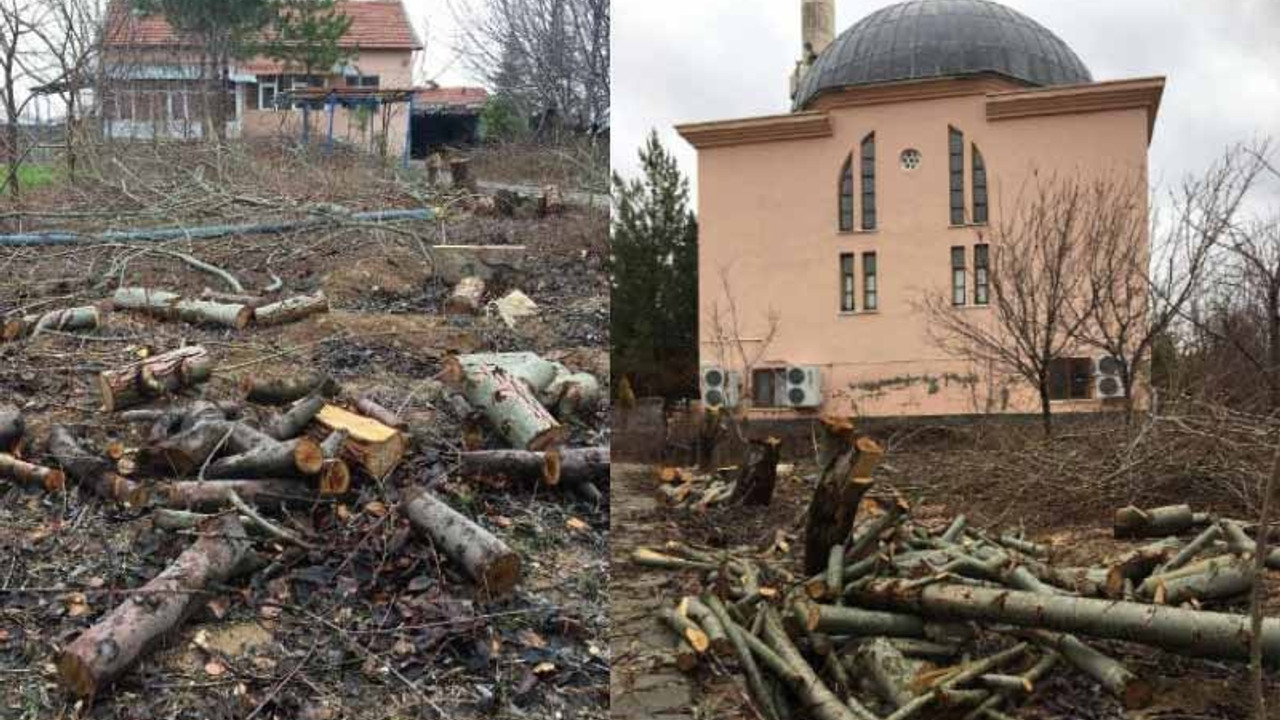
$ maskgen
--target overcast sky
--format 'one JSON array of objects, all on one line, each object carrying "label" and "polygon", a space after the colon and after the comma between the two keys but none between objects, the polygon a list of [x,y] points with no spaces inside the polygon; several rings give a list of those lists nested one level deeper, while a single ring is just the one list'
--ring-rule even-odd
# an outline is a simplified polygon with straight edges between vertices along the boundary
[{"label": "overcast sky", "polygon": [[[1150,152],[1152,183],[1168,184],[1204,167],[1229,143],[1268,134],[1280,138],[1280,0],[1002,0],[1058,34],[1079,55],[1097,80],[1166,75],[1167,83]],[[789,111],[788,78],[800,48],[800,0],[622,0],[613,4],[613,167],[626,175],[637,172],[636,152],[651,127],[657,129],[664,144],[675,151],[683,169],[691,177],[696,170],[694,150],[671,130],[673,124]],[[837,34],[870,12],[893,3],[887,0],[837,0]]]},{"label": "overcast sky", "polygon": [[[426,45],[425,61],[419,64],[426,74],[417,80],[433,79],[443,85],[482,85],[481,80],[473,76],[465,64],[459,61],[457,49],[457,25],[448,0],[403,0],[410,17]],[[455,5],[466,0],[454,0]]]}]

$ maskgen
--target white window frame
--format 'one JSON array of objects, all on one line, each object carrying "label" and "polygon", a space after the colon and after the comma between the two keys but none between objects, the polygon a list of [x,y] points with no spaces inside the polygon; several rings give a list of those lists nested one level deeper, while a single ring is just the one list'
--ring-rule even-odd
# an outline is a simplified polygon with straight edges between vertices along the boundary
[{"label": "white window frame", "polygon": [[[257,85],[258,89],[258,110],[275,111],[276,109],[274,101],[274,97],[279,93],[279,85],[276,80],[266,81],[260,79]],[[267,87],[272,88],[273,101],[269,104],[265,101],[264,92]]]}]

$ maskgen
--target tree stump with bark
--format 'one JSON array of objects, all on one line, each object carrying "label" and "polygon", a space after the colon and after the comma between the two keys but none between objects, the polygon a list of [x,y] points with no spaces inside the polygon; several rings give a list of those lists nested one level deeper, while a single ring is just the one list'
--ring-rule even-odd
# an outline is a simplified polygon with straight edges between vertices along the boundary
[{"label": "tree stump with bark", "polygon": [[812,575],[822,572],[827,564],[830,548],[834,545],[843,544],[849,536],[862,498],[874,483],[869,477],[884,453],[878,444],[866,436],[852,440],[851,426],[845,421],[824,420],[821,425],[823,455],[827,460],[809,506],[806,520],[804,557],[806,573]]},{"label": "tree stump with bark", "polygon": [[697,449],[697,467],[704,472],[709,472],[715,468],[715,452],[723,432],[723,424],[722,409],[717,406],[705,408],[699,426]]},{"label": "tree stump with bark", "polygon": [[400,509],[409,519],[414,529],[425,535],[454,562],[459,564],[489,598],[500,598],[511,592],[520,580],[521,564],[519,556],[497,537],[459,513],[424,489],[414,488],[407,492]]},{"label": "tree stump with bark", "polygon": [[731,501],[754,506],[770,506],[777,479],[777,470],[781,449],[781,439],[774,437],[769,437],[762,440],[750,440],[746,461],[740,469]]},{"label": "tree stump with bark", "polygon": [[99,375],[99,386],[104,412],[111,412],[171,394],[178,390],[205,382],[211,377],[215,362],[202,346],[189,346],[144,359],[114,370],[102,371]]}]

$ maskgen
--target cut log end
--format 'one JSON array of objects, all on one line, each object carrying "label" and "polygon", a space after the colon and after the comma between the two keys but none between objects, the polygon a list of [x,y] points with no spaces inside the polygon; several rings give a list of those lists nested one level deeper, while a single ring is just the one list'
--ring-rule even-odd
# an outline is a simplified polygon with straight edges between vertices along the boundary
[{"label": "cut log end", "polygon": [[319,475],[319,493],[324,496],[334,496],[346,494],[350,490],[351,478],[350,469],[346,462],[336,459],[324,461],[324,466]]},{"label": "cut log end", "polygon": [[516,553],[512,552],[495,558],[485,570],[482,582],[482,590],[488,597],[495,598],[505,597],[511,593],[519,582],[521,571],[520,557]]},{"label": "cut log end", "polygon": [[534,451],[545,451],[563,444],[567,438],[567,430],[562,426],[557,425],[548,428],[538,433],[528,442],[527,449]]},{"label": "cut log end", "polygon": [[325,464],[325,456],[320,444],[310,438],[298,438],[294,452],[294,461],[300,473],[309,476],[320,474]]},{"label": "cut log end", "polygon": [[562,457],[559,451],[555,449],[550,449],[544,453],[543,480],[546,485],[550,486],[554,486],[559,484],[561,478],[562,464]]},{"label": "cut log end", "polygon": [[1148,708],[1154,702],[1155,690],[1151,683],[1143,679],[1135,677],[1127,683],[1121,700],[1125,708],[1129,710],[1136,710]]},{"label": "cut log end", "polygon": [[[96,695],[98,687],[91,666],[77,654],[64,652],[57,662],[57,668],[61,681],[62,686],[70,693],[77,697],[90,698]],[[99,647],[98,653],[104,655],[112,652],[112,647]],[[100,645],[110,643],[110,640],[103,640]]]}]

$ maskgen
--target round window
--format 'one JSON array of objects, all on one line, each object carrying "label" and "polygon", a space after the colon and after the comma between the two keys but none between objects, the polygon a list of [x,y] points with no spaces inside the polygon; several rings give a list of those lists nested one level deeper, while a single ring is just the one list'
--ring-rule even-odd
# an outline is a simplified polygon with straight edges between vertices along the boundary
[{"label": "round window", "polygon": [[900,162],[903,169],[908,170],[913,170],[919,167],[922,158],[920,152],[914,148],[910,148],[902,151],[900,158]]}]

